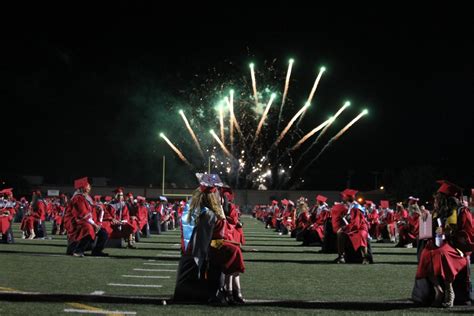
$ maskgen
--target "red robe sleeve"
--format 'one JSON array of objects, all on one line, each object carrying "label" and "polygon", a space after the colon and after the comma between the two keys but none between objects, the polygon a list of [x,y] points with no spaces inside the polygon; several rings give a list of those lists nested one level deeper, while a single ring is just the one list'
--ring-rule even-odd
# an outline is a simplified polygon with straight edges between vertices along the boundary
[{"label": "red robe sleeve", "polygon": [[331,219],[334,233],[335,232],[337,232],[343,225],[343,221],[342,219],[345,214],[347,214],[348,209],[346,205],[342,204],[335,204],[331,209]]}]

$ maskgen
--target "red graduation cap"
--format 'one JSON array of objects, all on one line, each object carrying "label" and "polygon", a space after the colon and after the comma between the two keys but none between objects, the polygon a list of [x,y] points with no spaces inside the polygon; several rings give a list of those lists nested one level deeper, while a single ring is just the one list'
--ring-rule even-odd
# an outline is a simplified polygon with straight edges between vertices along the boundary
[{"label": "red graduation cap", "polygon": [[282,199],[284,200],[281,200],[282,205],[286,205],[284,206],[288,205],[288,200],[286,199]]},{"label": "red graduation cap", "polygon": [[373,201],[369,200],[367,200],[366,199],[365,204],[370,206],[374,204]]},{"label": "red graduation cap", "polygon": [[100,201],[101,197],[101,195],[95,195],[94,198],[95,201]]},{"label": "red graduation cap", "polygon": [[381,200],[380,203],[380,207],[383,208],[389,208],[389,201],[387,200]]},{"label": "red graduation cap", "polygon": [[74,188],[77,189],[85,188],[88,184],[89,185],[88,179],[89,178],[86,177],[82,178],[74,180]]},{"label": "red graduation cap", "polygon": [[1,189],[0,194],[3,194],[7,196],[12,196],[13,194],[12,192],[13,188],[6,188],[2,190]]},{"label": "red graduation cap", "polygon": [[445,180],[438,180],[437,183],[441,184],[441,185],[437,192],[447,194],[445,195],[452,196],[462,196],[462,193],[463,189],[457,185]]},{"label": "red graduation cap", "polygon": [[341,196],[346,197],[351,197],[355,199],[355,197],[358,191],[351,189],[346,189],[340,193],[343,195]]},{"label": "red graduation cap", "polygon": [[138,201],[145,201],[146,199],[146,198],[142,196],[138,196],[136,197]]},{"label": "red graduation cap", "polygon": [[278,201],[276,200],[272,200],[272,205],[277,205],[278,203]]},{"label": "red graduation cap", "polygon": [[119,187],[117,188],[113,191],[113,192],[117,194],[122,193],[122,194],[124,193],[124,189],[123,187]]},{"label": "red graduation cap", "polygon": [[106,202],[110,202],[112,199],[112,197],[110,196],[106,196],[105,199]]},{"label": "red graduation cap", "polygon": [[317,195],[316,200],[317,201],[324,203],[326,202],[328,198],[322,195]]}]

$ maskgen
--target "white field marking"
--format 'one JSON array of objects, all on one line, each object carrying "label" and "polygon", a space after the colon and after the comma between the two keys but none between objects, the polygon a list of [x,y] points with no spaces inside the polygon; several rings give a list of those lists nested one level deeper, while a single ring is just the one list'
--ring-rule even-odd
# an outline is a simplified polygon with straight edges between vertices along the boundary
[{"label": "white field marking", "polygon": [[18,254],[28,256],[36,256],[53,257],[71,257],[71,256],[56,254],[43,254],[39,253],[33,254],[28,254],[16,253]]},{"label": "white field marking", "polygon": [[163,286],[161,285],[154,285],[136,284],[129,284],[113,283],[109,283],[106,285],[110,286],[127,287],[136,287],[153,288],[160,288]]},{"label": "white field marking", "polygon": [[171,277],[169,276],[149,276],[133,275],[122,275],[122,277],[131,278],[142,278],[159,279],[168,279]]},{"label": "white field marking", "polygon": [[92,310],[78,309],[74,309],[68,308],[70,309],[64,309],[64,312],[69,313],[93,314],[108,315],[136,315],[136,312],[132,311],[121,311],[101,310]]},{"label": "white field marking", "polygon": [[146,261],[154,262],[157,261],[153,259],[149,259],[149,260]]},{"label": "white field marking", "polygon": [[155,256],[160,257],[165,257],[180,258],[181,256],[182,255],[169,254],[159,254]]},{"label": "white field marking", "polygon": [[144,263],[142,264],[146,265],[161,266],[178,266],[178,263]]},{"label": "white field marking", "polygon": [[[246,302],[253,303],[275,303],[280,302],[286,300],[278,300],[258,299],[245,299]],[[412,304],[412,301],[408,300],[395,300],[393,301],[383,301],[383,303],[388,304],[386,305],[401,303]],[[328,301],[318,300],[307,300],[303,302],[307,303],[324,303]],[[291,300],[287,302],[302,302],[304,301],[291,301]],[[370,304],[370,303],[371,302],[367,303]]]},{"label": "white field marking", "polygon": [[98,259],[113,259],[110,257],[106,257],[90,256],[86,255],[82,258]]},{"label": "white field marking", "polygon": [[167,254],[175,254],[173,255],[179,254],[179,251],[177,250],[173,250],[175,251],[163,251],[160,253]]},{"label": "white field marking", "polygon": [[102,291],[95,291],[91,293],[89,294],[91,295],[102,295],[106,292]]},{"label": "white field marking", "polygon": [[155,272],[176,272],[176,270],[164,269],[147,269],[137,268],[132,269],[135,271]]}]

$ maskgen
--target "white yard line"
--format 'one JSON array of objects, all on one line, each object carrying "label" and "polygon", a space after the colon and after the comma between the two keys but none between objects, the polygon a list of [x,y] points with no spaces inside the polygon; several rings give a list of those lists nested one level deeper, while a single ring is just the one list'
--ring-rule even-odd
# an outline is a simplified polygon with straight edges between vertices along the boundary
[{"label": "white yard line", "polygon": [[121,311],[101,310],[94,310],[78,309],[74,309],[70,308],[68,309],[64,309],[64,312],[71,313],[91,314],[110,315],[108,314],[115,315],[136,315],[137,313],[133,311]]},{"label": "white yard line", "polygon": [[164,254],[159,254],[155,256],[160,257],[166,257],[179,258],[182,256],[180,255]]},{"label": "white yard line", "polygon": [[153,288],[160,288],[163,286],[161,285],[154,285],[136,284],[130,284],[112,283],[108,283],[108,286],[128,287],[136,287]]},{"label": "white yard line", "polygon": [[145,265],[160,266],[178,266],[178,263],[142,263]]},{"label": "white yard line", "polygon": [[106,292],[102,291],[95,291],[91,293],[89,294],[91,295],[102,295]]},{"label": "white yard line", "polygon": [[134,275],[122,275],[122,277],[131,278],[142,278],[159,279],[168,279],[171,277],[169,276],[150,276]]},{"label": "white yard line", "polygon": [[135,271],[139,271],[154,272],[176,272],[176,270],[162,269],[147,269],[137,268],[132,269]]}]

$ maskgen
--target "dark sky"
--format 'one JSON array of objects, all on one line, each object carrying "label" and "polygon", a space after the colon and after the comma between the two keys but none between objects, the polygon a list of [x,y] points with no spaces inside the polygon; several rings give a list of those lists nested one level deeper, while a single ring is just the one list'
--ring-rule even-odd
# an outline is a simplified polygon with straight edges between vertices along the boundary
[{"label": "dark sky", "polygon": [[[296,83],[292,95],[296,102],[306,97],[319,66],[325,65],[328,69],[317,91],[317,108],[306,115],[302,127],[306,132],[348,98],[355,107],[347,121],[366,106],[371,112],[329,149],[306,175],[306,188],[339,189],[345,185],[348,170],[354,170],[354,185],[366,189],[373,187],[372,171],[390,170],[395,173],[403,169],[429,165],[440,169],[442,174],[467,186],[474,186],[472,160],[466,151],[473,147],[474,47],[473,21],[462,8],[375,8],[352,11],[291,8],[291,4],[270,6],[254,10],[250,7],[230,8],[221,14],[213,13],[205,8],[190,8],[185,11],[160,7],[132,6],[119,2],[114,7],[94,9],[60,7],[61,13],[54,13],[52,8],[31,8],[29,14],[9,24],[2,45],[0,101],[2,106],[3,143],[9,154],[3,154],[2,172],[9,174],[26,174],[45,175],[53,181],[67,181],[76,176],[106,176],[123,183],[160,183],[162,152],[169,156],[171,172],[184,169],[167,147],[156,139],[156,132],[172,125],[174,121],[165,105],[171,100],[179,100],[181,91],[196,83],[196,75],[229,61],[242,66],[242,75],[246,75],[248,61],[260,62],[276,59],[284,74],[287,59],[292,56],[296,61],[293,73]],[[152,95],[157,101],[152,114],[148,101],[132,103],[131,98],[141,94]]]}]

